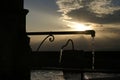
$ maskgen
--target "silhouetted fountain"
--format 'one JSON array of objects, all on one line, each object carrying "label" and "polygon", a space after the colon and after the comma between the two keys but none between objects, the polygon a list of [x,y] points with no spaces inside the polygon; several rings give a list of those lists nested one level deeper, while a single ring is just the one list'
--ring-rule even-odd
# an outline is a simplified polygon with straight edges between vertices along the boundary
[{"label": "silhouetted fountain", "polygon": [[1,48],[0,57],[0,80],[24,80],[25,77],[27,79],[25,80],[29,80],[30,76],[28,75],[30,74],[28,66],[29,65],[28,63],[29,57],[28,57],[30,53],[29,39],[26,34],[26,26],[25,28],[26,22],[26,15],[28,12],[28,10],[24,9],[23,6],[23,0],[1,0],[1,26],[0,33],[1,37],[0,42],[0,50]]}]

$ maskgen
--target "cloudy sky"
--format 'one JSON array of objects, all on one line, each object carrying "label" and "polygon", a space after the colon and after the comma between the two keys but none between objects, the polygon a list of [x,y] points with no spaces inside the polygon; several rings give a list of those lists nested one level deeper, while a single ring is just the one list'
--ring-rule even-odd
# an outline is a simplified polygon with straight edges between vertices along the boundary
[{"label": "cloudy sky", "polygon": [[[29,12],[27,16],[27,32],[46,31],[66,31],[83,30],[87,30],[92,29],[96,31],[95,44],[95,50],[120,50],[120,36],[119,38],[120,30],[120,0],[25,0],[24,7],[27,9],[29,9]],[[43,47],[43,49],[52,50],[59,50],[61,45],[65,44],[65,41],[70,38],[71,38],[74,40],[75,44],[76,47],[74,48],[79,49],[90,50],[92,46],[91,47],[91,43],[92,41],[90,36],[83,35],[77,36],[79,35],[75,36],[71,35],[71,36],[62,36],[56,37],[57,39],[54,43],[50,43],[48,42],[46,43],[50,45],[46,47]],[[42,40],[42,38],[36,37],[32,37],[31,40],[31,44],[32,48],[36,48],[38,45],[38,41],[41,40]],[[44,46],[46,44],[45,42]]]}]

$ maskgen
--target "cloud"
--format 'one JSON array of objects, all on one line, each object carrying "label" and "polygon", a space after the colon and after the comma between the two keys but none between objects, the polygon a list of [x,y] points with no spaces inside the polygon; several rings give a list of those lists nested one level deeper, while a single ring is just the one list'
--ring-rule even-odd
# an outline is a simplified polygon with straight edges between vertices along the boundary
[{"label": "cloud", "polygon": [[[110,14],[113,14],[114,11],[120,10],[120,5],[116,5],[116,4],[112,2],[114,0],[95,0],[91,2],[88,6],[88,7],[90,10],[91,11],[94,13],[96,13],[98,15],[102,16]],[[115,2],[120,2],[119,0]]]},{"label": "cloud", "polygon": [[79,0],[57,0],[57,2],[56,2],[58,5],[60,9],[59,12],[64,12],[62,13],[66,14],[71,11],[76,9],[80,9],[78,8],[83,7],[78,3],[80,3]]},{"label": "cloud", "polygon": [[102,17],[100,17],[97,15],[95,14],[97,13],[93,13],[87,10],[85,9],[87,8],[79,8],[81,9],[72,10],[71,12],[67,13],[68,16],[72,18],[72,20],[78,21],[85,22],[97,23],[102,24],[115,23],[119,23],[120,21],[120,11],[116,11],[112,13],[114,14],[109,14]]},{"label": "cloud", "polygon": [[120,21],[120,1],[118,0],[57,0],[57,4],[58,4],[60,10],[58,10],[64,14],[62,14],[63,18],[64,19],[68,20],[72,19],[70,20],[75,20],[85,22],[97,23],[102,24],[117,23],[119,23]]}]

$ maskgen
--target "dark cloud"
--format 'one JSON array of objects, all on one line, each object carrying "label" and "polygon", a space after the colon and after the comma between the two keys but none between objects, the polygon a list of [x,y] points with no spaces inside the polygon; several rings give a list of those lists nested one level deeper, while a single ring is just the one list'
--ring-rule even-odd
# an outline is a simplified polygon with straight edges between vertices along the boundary
[{"label": "dark cloud", "polygon": [[115,10],[112,14],[108,14],[101,17],[99,16],[95,16],[98,14],[94,13],[93,13],[90,11],[85,7],[82,8],[74,10],[71,11],[66,14],[67,15],[73,19],[74,20],[85,22],[89,22],[93,23],[104,24],[115,23],[119,23],[120,21],[120,10],[116,11]]},{"label": "dark cloud", "polygon": [[96,23],[103,24],[115,23],[119,23],[120,19],[120,0],[57,0],[57,5],[58,5],[60,10],[63,14],[63,17],[63,18],[67,20],[68,19],[64,18],[66,16],[68,16],[69,19],[69,17],[73,20],[81,21],[86,22]]}]

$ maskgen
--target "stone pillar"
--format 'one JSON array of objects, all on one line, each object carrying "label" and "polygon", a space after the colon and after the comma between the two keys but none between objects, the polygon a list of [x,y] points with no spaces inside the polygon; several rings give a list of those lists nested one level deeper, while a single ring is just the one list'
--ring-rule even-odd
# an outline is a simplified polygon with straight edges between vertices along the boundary
[{"label": "stone pillar", "polygon": [[30,52],[29,39],[26,34],[26,15],[28,12],[28,10],[23,9],[23,0],[2,0],[1,3],[1,13],[0,18],[1,20],[0,29],[1,27],[0,32],[0,80],[11,80],[12,77],[12,80],[23,80],[25,77],[28,80],[30,76],[29,75],[29,68]]}]

